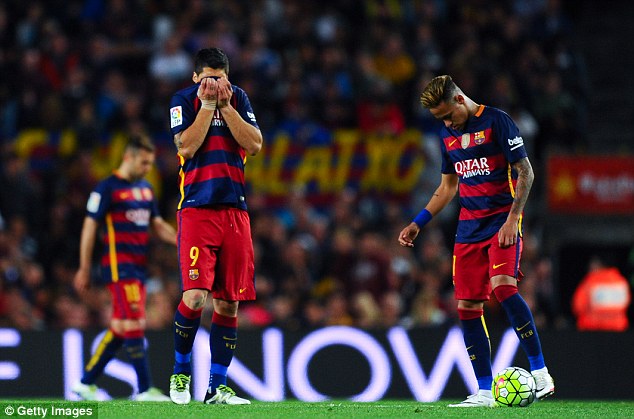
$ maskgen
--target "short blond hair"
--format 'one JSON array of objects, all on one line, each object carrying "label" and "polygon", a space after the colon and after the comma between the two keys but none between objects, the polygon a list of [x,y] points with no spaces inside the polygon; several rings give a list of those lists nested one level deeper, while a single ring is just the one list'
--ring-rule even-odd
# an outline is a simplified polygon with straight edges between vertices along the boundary
[{"label": "short blond hair", "polygon": [[427,84],[420,96],[420,101],[424,108],[434,108],[438,106],[443,102],[450,102],[453,98],[460,90],[449,75],[442,75],[434,78]]}]

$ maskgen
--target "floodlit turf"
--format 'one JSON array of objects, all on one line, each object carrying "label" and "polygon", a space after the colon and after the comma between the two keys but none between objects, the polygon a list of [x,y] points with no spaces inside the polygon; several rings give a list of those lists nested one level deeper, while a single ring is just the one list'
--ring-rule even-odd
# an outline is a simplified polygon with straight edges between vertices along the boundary
[{"label": "floodlit turf", "polygon": [[[52,405],[64,407],[97,407],[99,419],[113,418],[148,418],[155,419],[172,418],[179,419],[209,417],[218,418],[293,418],[427,418],[515,417],[592,418],[627,418],[634,417],[634,401],[579,401],[550,399],[542,402],[538,402],[526,408],[447,408],[446,405],[457,400],[449,400],[432,403],[423,403],[407,400],[387,400],[366,403],[345,401],[331,401],[316,403],[293,401],[271,403],[267,402],[255,402],[247,406],[208,406],[196,401],[184,406],[169,403],[140,403],[122,400],[95,403],[73,402],[64,402],[60,400],[0,400],[0,417],[25,417],[16,411],[10,416],[5,413],[5,407],[10,406],[17,410],[19,406],[48,408]],[[65,416],[78,418],[95,417],[94,413],[92,416]],[[43,416],[31,415],[30,418]]]}]

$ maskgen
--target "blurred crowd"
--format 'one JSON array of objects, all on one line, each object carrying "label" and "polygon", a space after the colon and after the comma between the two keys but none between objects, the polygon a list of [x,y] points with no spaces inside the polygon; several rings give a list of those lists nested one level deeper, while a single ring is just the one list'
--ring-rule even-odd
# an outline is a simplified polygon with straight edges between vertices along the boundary
[{"label": "blurred crowd", "polygon": [[[0,6],[0,325],[36,330],[55,328],[104,326],[109,316],[108,293],[98,288],[81,297],[71,287],[78,260],[78,242],[88,194],[99,178],[95,160],[112,151],[116,133],[149,133],[158,147],[156,180],[162,214],[169,220],[175,216],[177,165],[168,123],[169,100],[175,91],[191,83],[194,53],[202,47],[219,46],[230,56],[229,80],[247,90],[266,141],[286,131],[293,141],[319,142],[321,132],[354,127],[365,133],[397,135],[407,128],[420,129],[421,137],[434,138],[437,124],[418,102],[420,90],[435,75],[448,73],[475,101],[507,110],[519,125],[536,168],[550,151],[583,149],[585,101],[588,91],[583,59],[575,45],[574,12],[561,0],[377,0],[357,1],[243,0],[239,1],[111,0],[22,1],[6,0]],[[241,327],[275,325],[292,329],[339,324],[373,327],[442,325],[456,320],[451,281],[451,255],[455,208],[426,227],[414,250],[398,247],[396,235],[411,218],[414,207],[345,189],[329,208],[314,207],[300,191],[290,191],[285,207],[268,207],[265,198],[253,193],[249,200],[256,255],[257,302],[241,305]],[[538,210],[540,189],[537,185],[527,223],[522,269],[527,279],[520,286],[541,327],[566,326],[557,308],[551,260],[542,251]],[[180,292],[174,248],[152,243],[147,315],[149,329],[169,328]],[[489,304],[490,317],[503,321],[495,301]],[[25,134],[35,129],[44,130],[46,138]],[[431,190],[416,190],[413,202]]]}]

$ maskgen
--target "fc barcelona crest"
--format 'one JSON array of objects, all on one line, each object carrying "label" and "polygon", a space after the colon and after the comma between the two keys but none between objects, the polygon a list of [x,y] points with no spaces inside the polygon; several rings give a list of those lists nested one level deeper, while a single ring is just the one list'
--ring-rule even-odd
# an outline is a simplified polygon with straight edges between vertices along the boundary
[{"label": "fc barcelona crest", "polygon": [[153,197],[152,191],[151,189],[146,187],[147,188],[142,188],[142,192],[144,200],[147,201],[152,201]]},{"label": "fc barcelona crest", "polygon": [[470,133],[466,133],[462,135],[461,140],[461,145],[463,149],[465,149],[469,147],[470,143]]},{"label": "fc barcelona crest", "polygon": [[484,131],[478,131],[480,132],[476,132],[474,136],[474,141],[476,145],[480,145],[484,142],[486,138],[485,133]]},{"label": "fc barcelona crest", "polygon": [[199,277],[199,270],[197,269],[190,269],[189,272],[189,279],[192,280],[197,280]]}]

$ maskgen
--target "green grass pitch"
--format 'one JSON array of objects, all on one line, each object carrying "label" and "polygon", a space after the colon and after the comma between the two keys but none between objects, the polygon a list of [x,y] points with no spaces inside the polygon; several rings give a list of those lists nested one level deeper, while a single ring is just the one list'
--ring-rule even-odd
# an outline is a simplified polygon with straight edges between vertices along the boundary
[{"label": "green grass pitch", "polygon": [[[295,401],[273,402],[255,402],[247,406],[204,405],[200,402],[193,402],[188,405],[176,405],[169,402],[159,403],[143,403],[121,400],[94,403],[76,402],[66,402],[59,400],[0,400],[0,417],[43,417],[18,415],[16,411],[10,416],[5,413],[5,407],[10,406],[16,409],[21,405],[27,407],[48,407],[52,405],[65,407],[97,407],[97,415],[87,416],[73,416],[77,418],[96,417],[100,419],[113,418],[145,418],[152,419],[175,418],[179,419],[209,417],[238,419],[243,418],[378,418],[453,418],[492,417],[577,418],[634,418],[634,401],[583,401],[550,399],[542,402],[537,402],[526,408],[446,408],[447,404],[458,400],[447,400],[431,403],[424,403],[408,400],[385,400],[374,402],[329,401],[316,403]],[[74,417],[72,416],[54,416],[55,417]]]}]

